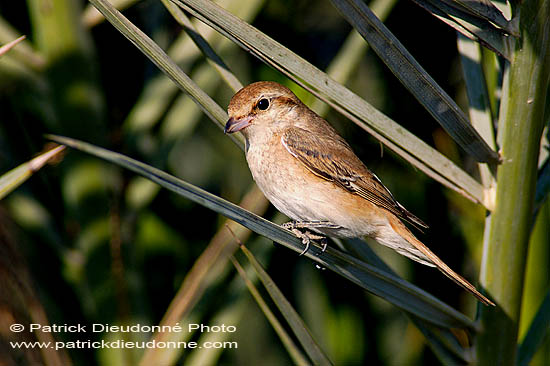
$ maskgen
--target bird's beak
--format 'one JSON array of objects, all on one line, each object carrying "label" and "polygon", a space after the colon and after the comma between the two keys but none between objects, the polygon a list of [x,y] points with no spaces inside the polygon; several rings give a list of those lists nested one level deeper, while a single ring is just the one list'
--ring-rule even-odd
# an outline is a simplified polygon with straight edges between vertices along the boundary
[{"label": "bird's beak", "polygon": [[224,129],[224,133],[232,133],[237,132],[245,128],[251,124],[252,118],[253,117],[248,116],[236,119],[232,117],[228,120],[226,124]]}]

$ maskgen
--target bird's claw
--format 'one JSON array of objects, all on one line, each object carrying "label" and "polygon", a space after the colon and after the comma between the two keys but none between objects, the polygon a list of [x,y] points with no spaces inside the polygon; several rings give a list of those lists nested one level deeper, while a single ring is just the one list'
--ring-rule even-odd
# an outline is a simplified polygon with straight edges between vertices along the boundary
[{"label": "bird's claw", "polygon": [[300,222],[293,221],[280,225],[284,228],[290,231],[295,235],[302,240],[302,242],[305,246],[304,250],[298,255],[301,256],[308,252],[310,246],[311,240],[319,240],[321,245],[322,252],[325,252],[328,245],[327,237],[315,234],[307,230],[303,231],[299,229],[302,229],[315,227],[332,228],[338,228],[339,226],[326,221],[312,221]]},{"label": "bird's claw", "polygon": [[280,225],[284,228],[292,231],[294,229],[321,228],[336,229],[341,228],[341,225],[334,224],[328,221],[318,220],[312,221],[291,221]]}]

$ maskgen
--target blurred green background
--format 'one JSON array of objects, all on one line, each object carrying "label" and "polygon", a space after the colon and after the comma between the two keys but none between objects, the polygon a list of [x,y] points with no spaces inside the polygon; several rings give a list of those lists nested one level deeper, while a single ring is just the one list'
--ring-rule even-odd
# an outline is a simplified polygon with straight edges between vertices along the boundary
[{"label": "blurred green background", "polygon": [[[52,324],[159,324],[189,271],[219,229],[223,231],[224,218],[114,166],[76,151],[68,151],[60,163],[46,167],[0,203],[1,256],[0,263],[0,314],[1,334],[0,365],[23,364],[46,357],[37,350],[12,350],[7,341],[33,339],[31,335],[16,335],[4,329],[11,322],[37,322],[41,313]],[[239,203],[253,183],[242,151],[125,38],[109,24],[93,16],[86,1],[32,0],[0,3],[0,44],[24,33],[28,40],[0,59],[0,173],[25,162],[45,148],[45,132],[73,137],[118,151],[166,171],[230,201]],[[371,295],[333,273],[316,269],[310,261],[253,234],[246,242],[306,322],[318,342],[336,364],[424,365],[438,362],[419,332],[397,308]],[[359,156],[382,180],[402,204],[431,226],[420,238],[451,267],[475,283],[481,256],[484,210],[423,175],[336,112],[330,111],[326,117],[351,145]],[[184,319],[205,324],[236,325],[237,333],[221,335],[238,343],[238,349],[185,351],[175,356],[177,364],[275,365],[290,364],[290,357],[230,263],[220,268]],[[352,28],[328,2],[279,0],[246,2],[225,0],[222,5],[321,69],[326,69],[341,48]],[[346,86],[476,176],[475,166],[372,52],[365,52]],[[443,88],[467,110],[455,32],[410,1],[397,1],[385,23]],[[133,1],[123,13],[162,46],[194,81],[225,108],[233,94],[181,30],[159,0]],[[473,317],[476,301],[435,270],[414,263],[376,245],[372,247],[403,277]],[[302,100],[313,101],[306,91],[217,34],[212,34],[210,42],[243,84],[260,80],[274,80],[290,86]],[[80,365],[136,364],[142,356],[141,350],[73,349],[59,356],[64,361]],[[89,333],[53,333],[55,340],[65,341],[110,339],[113,335]],[[280,223],[286,220],[271,207],[257,211],[266,218]],[[125,340],[148,339],[149,334],[120,334]],[[201,334],[195,333],[188,339],[197,340]]]}]

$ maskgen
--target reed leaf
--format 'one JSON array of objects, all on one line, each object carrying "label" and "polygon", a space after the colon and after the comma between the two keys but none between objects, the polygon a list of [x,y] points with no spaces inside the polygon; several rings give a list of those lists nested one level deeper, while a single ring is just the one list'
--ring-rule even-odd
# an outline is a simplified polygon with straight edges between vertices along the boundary
[{"label": "reed leaf", "polygon": [[[482,53],[479,44],[459,34],[457,38],[458,49],[460,54],[462,67],[469,105],[468,111],[472,124],[492,149],[496,149],[496,143],[494,127],[493,123],[494,119],[484,73],[481,65]],[[482,183],[485,187],[486,199],[487,202],[494,202],[494,187],[496,183],[493,171],[486,164],[478,164]]]},{"label": "reed leaf", "polygon": [[[254,284],[245,271],[236,259],[232,256],[231,260],[234,266],[246,285],[254,299],[281,340],[290,357],[292,358],[293,364],[302,366],[309,365],[308,361],[297,346],[273,313]],[[285,309],[285,316],[289,322],[293,322],[294,326],[300,328],[300,334],[310,338],[303,347],[311,347],[308,353],[317,354],[318,352],[321,360],[325,358],[323,352],[312,338],[304,324],[295,311],[291,312],[287,311],[285,307],[290,305],[285,298],[286,304],[279,305],[279,308]],[[280,297],[284,297],[280,291],[274,295],[273,301],[279,301]],[[267,276],[266,281],[274,282]],[[295,316],[299,319],[288,319]]]},{"label": "reed leaf", "polygon": [[[396,306],[438,326],[450,328],[463,328],[476,329],[475,323],[459,312],[417,287],[400,278],[379,269],[371,265],[364,263],[349,255],[329,247],[324,253],[320,247],[313,245],[304,256],[350,280],[370,292],[385,299]],[[51,135],[47,135],[49,139],[93,155],[135,172],[171,191],[183,196],[230,219],[263,236],[299,253],[303,252],[303,243],[290,232],[234,204],[157,169],[125,156],[81,141],[66,137]]]},{"label": "reed leaf", "polygon": [[545,297],[532,321],[528,331],[518,350],[517,359],[517,366],[527,366],[538,349],[541,344],[543,343],[544,339],[550,335],[550,290]]},{"label": "reed leaf", "polygon": [[[112,24],[127,38],[135,45],[162,71],[171,79],[199,105],[203,111],[212,121],[216,121],[222,130],[228,118],[226,112],[191,80],[166,54],[160,47],[127,19],[106,0],[89,0],[105,17]],[[235,136],[229,136],[238,146],[243,147],[243,137],[239,135]]]},{"label": "reed leaf", "polygon": [[14,190],[22,184],[45,164],[63,151],[65,147],[63,146],[58,146],[41,154],[28,162],[24,163],[0,176],[0,200],[4,198],[8,194]]},{"label": "reed leaf", "polygon": [[216,53],[208,43],[197,31],[190,20],[183,11],[169,0],[161,0],[164,5],[183,28],[197,46],[207,58],[209,63],[216,69],[235,93],[243,87],[242,83],[239,81],[220,57]]},{"label": "reed leaf", "polygon": [[[508,40],[506,36],[512,32],[517,36],[517,25],[514,26],[515,23],[507,21],[499,10],[493,7],[491,10],[488,6],[484,12],[481,6],[469,6],[464,2],[452,1],[412,0],[436,17],[459,32],[464,36],[476,41],[509,60],[511,53]],[[495,19],[505,26],[505,28],[497,28],[488,17]],[[471,1],[472,5],[479,2]]]},{"label": "reed leaf", "polygon": [[[171,326],[189,315],[208,287],[213,285],[219,278],[220,274],[228,263],[230,258],[238,248],[234,243],[234,239],[227,230],[228,226],[233,234],[241,241],[246,241],[250,235],[251,231],[227,219],[226,226],[222,226],[214,236],[207,247],[197,259],[186,275],[179,289],[170,304],[160,323],[161,326]],[[150,348],[145,351],[140,363],[144,365],[155,364],[164,364],[171,360],[176,360],[181,350],[173,349]],[[263,195],[255,184],[240,202],[240,206],[254,213],[261,214],[266,210],[268,205]],[[157,342],[167,341],[173,334],[166,332],[155,332],[151,338]]]},{"label": "reed leaf", "polygon": [[499,159],[498,154],[491,149],[472,126],[462,111],[448,95],[420,65],[398,40],[373,13],[362,0],[330,0],[333,4],[353,27],[361,34],[381,59],[401,82],[415,97],[462,148],[480,162],[497,163]]},{"label": "reed leaf", "polygon": [[272,279],[250,251],[241,243],[240,248],[246,256],[262,283],[277,306],[287,321],[310,358],[315,365],[332,365],[332,363],[311,335],[305,324],[296,311],[288,301]]},{"label": "reed leaf", "polygon": [[511,20],[507,20],[501,11],[489,0],[444,0],[444,2],[452,6],[456,6],[465,10],[470,13],[475,15],[480,18],[485,19],[496,25],[506,33],[515,36],[519,36],[519,26],[517,21]]},{"label": "reed leaf", "polygon": [[0,47],[0,57],[1,57],[6,53],[9,51],[18,44],[23,41],[26,37],[27,36],[23,35],[13,40]]},{"label": "reed leaf", "polygon": [[[438,327],[410,313],[405,313],[413,323],[425,337],[431,349],[437,354],[439,359],[450,365],[469,362],[471,358],[463,347],[459,343],[451,330]],[[348,249],[355,255],[366,263],[370,264],[386,272],[396,275],[394,271],[363,241],[358,239],[346,240],[343,246]]]}]

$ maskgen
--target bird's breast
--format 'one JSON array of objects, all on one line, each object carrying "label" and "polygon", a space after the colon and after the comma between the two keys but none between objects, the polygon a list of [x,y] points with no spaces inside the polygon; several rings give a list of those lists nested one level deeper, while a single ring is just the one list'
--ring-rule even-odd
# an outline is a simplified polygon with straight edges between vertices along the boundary
[{"label": "bird's breast", "polygon": [[286,150],[278,138],[270,142],[258,145],[251,144],[246,154],[247,161],[254,180],[269,201],[280,211],[292,219],[299,221],[327,221],[341,226],[342,229],[331,232],[325,234],[343,237],[354,237],[369,235],[371,231],[375,231],[376,221],[369,219],[370,204],[358,196],[350,193],[330,182],[312,173],[299,161]]},{"label": "bird's breast", "polygon": [[304,220],[308,210],[307,206],[312,204],[308,200],[304,198],[309,186],[307,177],[302,167],[298,166],[291,155],[281,149],[282,145],[277,146],[275,142],[272,144],[250,145],[246,156],[249,167],[255,182],[274,206],[288,216],[296,220]]}]

